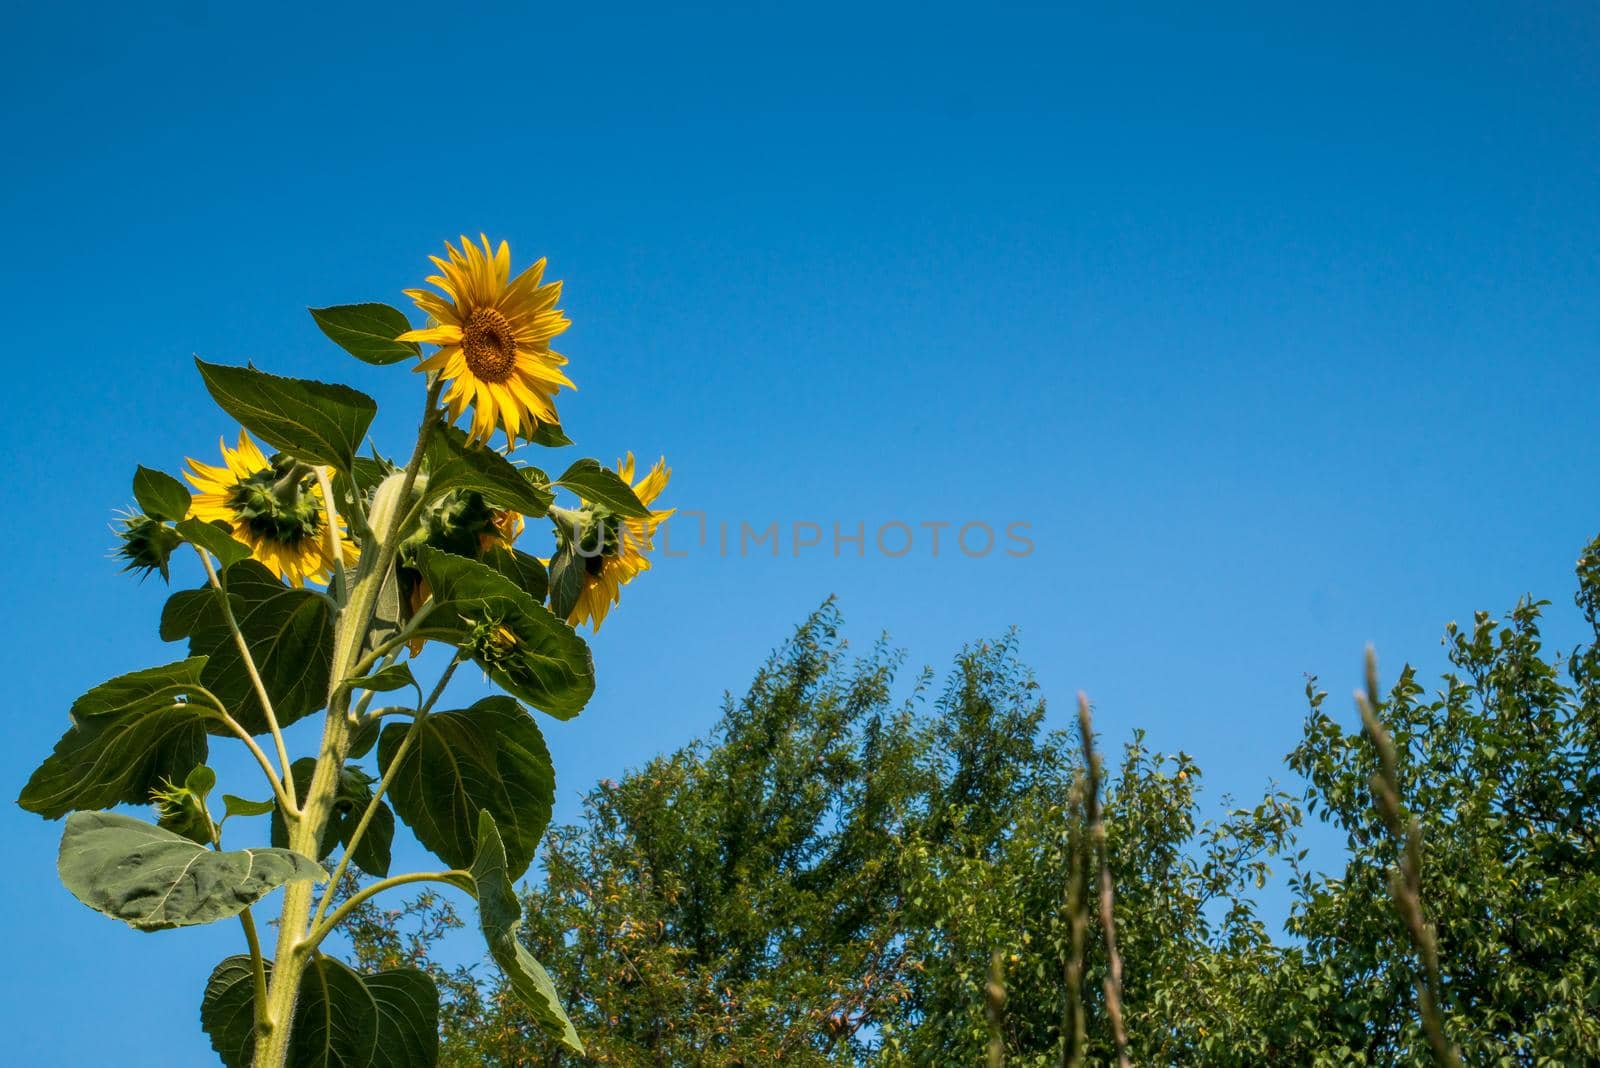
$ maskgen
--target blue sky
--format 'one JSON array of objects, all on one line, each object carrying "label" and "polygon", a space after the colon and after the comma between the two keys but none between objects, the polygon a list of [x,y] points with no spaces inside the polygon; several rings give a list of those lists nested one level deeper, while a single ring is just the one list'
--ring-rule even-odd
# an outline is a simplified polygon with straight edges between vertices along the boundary
[{"label": "blue sky", "polygon": [[[636,583],[594,646],[601,688],[582,718],[548,727],[566,817],[584,786],[697,736],[797,619],[835,592],[858,642],[884,631],[940,669],[961,644],[1015,626],[1063,725],[1076,688],[1090,692],[1110,740],[1143,725],[1156,746],[1195,754],[1217,794],[1258,795],[1298,736],[1306,672],[1344,694],[1371,639],[1391,674],[1405,658],[1436,672],[1442,625],[1532,592],[1550,598],[1556,644],[1578,640],[1571,562],[1600,525],[1593,383],[1600,338],[1600,21],[1591,5],[1280,6],[878,7],[810,5],[678,10],[291,6],[266,9],[31,6],[12,13],[0,51],[8,157],[0,197],[12,241],[11,414],[0,431],[11,520],[11,709],[0,727],[4,780],[14,792],[61,732],[70,699],[106,676],[176,656],[153,633],[164,590],[116,574],[107,524],[137,461],[173,470],[234,430],[206,401],[190,355],[351,382],[380,400],[379,438],[398,451],[419,407],[417,376],[354,363],[323,340],[304,307],[376,299],[397,303],[447,237],[486,230],[565,280],[574,394],[561,411],[586,455],[666,454],[676,469],[668,503],[705,512],[714,537]],[[13,1064],[206,1064],[196,1013],[203,977],[238,942],[236,926],[141,936],[81,907],[55,881],[58,828],[11,807],[3,825],[11,859],[3,1020]],[[931,553],[923,522],[1029,523],[1030,555]],[[832,554],[831,525],[908,524],[919,537],[906,556]],[[738,523],[785,530],[781,556],[737,552]],[[824,546],[792,552],[795,522],[823,525]],[[714,546],[719,522],[735,531],[729,556]]]}]

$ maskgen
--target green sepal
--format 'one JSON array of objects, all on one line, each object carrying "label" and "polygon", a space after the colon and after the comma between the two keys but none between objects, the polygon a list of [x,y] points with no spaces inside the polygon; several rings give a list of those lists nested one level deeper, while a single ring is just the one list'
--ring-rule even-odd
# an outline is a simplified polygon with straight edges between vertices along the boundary
[{"label": "green sepal", "polygon": [[322,332],[348,353],[367,364],[386,365],[420,356],[420,346],[413,342],[394,340],[400,335],[412,329],[404,312],[382,303],[372,302],[308,310]]},{"label": "green sepal", "polygon": [[76,812],[68,817],[58,860],[58,872],[66,888],[84,904],[140,930],[157,930],[202,924],[233,916],[272,890],[290,881],[326,878],[326,873],[311,859],[286,849],[252,849],[224,852],[211,850],[172,832],[133,817],[109,812]]},{"label": "green sepal", "polygon": [[231,367],[195,360],[209,393],[220,407],[250,431],[276,449],[306,462],[332,465],[343,471],[351,470],[355,455],[378,409],[375,400],[347,386],[278,376],[249,367]]}]

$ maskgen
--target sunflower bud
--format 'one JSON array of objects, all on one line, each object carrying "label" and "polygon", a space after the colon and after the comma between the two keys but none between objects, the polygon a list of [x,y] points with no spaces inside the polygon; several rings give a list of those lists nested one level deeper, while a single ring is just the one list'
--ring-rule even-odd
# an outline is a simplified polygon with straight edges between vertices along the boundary
[{"label": "sunflower bud", "polygon": [[114,553],[125,560],[123,571],[139,571],[142,577],[153,571],[159,571],[165,581],[169,578],[168,562],[172,553],[182,543],[182,539],[172,527],[141,513],[131,513],[119,520],[122,528],[115,531],[121,542]]},{"label": "sunflower bud", "polygon": [[202,845],[212,845],[214,829],[206,803],[206,797],[217,781],[215,774],[208,766],[200,765],[191,770],[181,786],[169,780],[153,791],[151,799],[156,808],[160,826]]}]

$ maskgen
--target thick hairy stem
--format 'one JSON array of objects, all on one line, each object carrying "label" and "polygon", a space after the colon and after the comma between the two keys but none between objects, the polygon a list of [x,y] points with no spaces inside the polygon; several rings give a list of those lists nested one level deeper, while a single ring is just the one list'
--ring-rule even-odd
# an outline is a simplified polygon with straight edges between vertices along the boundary
[{"label": "thick hairy stem", "polygon": [[1390,875],[1391,897],[1421,963],[1423,975],[1415,982],[1422,1025],[1436,1063],[1451,1068],[1460,1068],[1460,1055],[1444,1031],[1442,1008],[1442,980],[1436,936],[1423,911],[1421,879],[1421,828],[1416,820],[1401,813],[1397,750],[1394,741],[1376,713],[1380,700],[1375,652],[1370,645],[1366,652],[1366,693],[1356,692],[1356,702],[1362,721],[1378,752],[1381,766],[1369,781],[1375,805],[1400,853],[1399,868]]},{"label": "thick hairy stem", "polygon": [[[299,816],[289,819],[289,847],[311,858],[318,855],[323,830],[331,813],[349,744],[349,677],[361,656],[382,584],[396,557],[402,520],[396,514],[384,530],[372,532],[378,541],[376,558],[369,570],[370,549],[364,556],[359,578],[348,592],[335,631],[324,731],[315,767]],[[282,1068],[286,1064],[293,1012],[301,977],[315,942],[308,937],[315,885],[308,879],[286,884],[264,1024],[258,1030],[254,1062],[255,1068]],[[443,384],[437,377],[429,385],[423,418],[413,453],[403,475],[401,500],[407,499],[421,467],[429,435],[437,420],[436,404]]]},{"label": "thick hairy stem", "polygon": [[272,736],[280,763],[281,792],[287,795],[289,801],[288,812],[293,815],[298,809],[295,788],[289,773],[290,763],[285,743],[269,696],[244,636],[233,613],[231,603],[207,552],[199,547],[194,546],[208,576],[209,584],[218,594],[220,608],[253,686]]},{"label": "thick hairy stem", "polygon": [[1100,762],[1094,747],[1090,706],[1086,695],[1080,692],[1078,696],[1079,723],[1086,765],[1085,810],[1089,839],[1099,863],[1099,914],[1106,946],[1107,968],[1103,983],[1108,1017],[1111,1025],[1118,1063],[1123,1068],[1130,1066],[1122,1003],[1122,964],[1116,941],[1114,914],[1114,883],[1110,872],[1105,829],[1099,800],[1100,780]]}]

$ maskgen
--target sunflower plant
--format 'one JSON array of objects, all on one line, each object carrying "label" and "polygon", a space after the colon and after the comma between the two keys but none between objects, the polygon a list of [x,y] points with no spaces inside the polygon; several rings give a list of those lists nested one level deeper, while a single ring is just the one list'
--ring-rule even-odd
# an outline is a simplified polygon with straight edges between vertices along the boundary
[{"label": "sunflower plant", "polygon": [[[408,1068],[436,1063],[439,994],[425,972],[404,968],[364,975],[331,954],[328,938],[361,905],[392,888],[429,881],[453,885],[475,898],[486,946],[536,1025],[573,1051],[583,1051],[552,978],[516,936],[522,919],[514,884],[529,868],[554,806],[554,768],[532,708],[561,721],[579,714],[595,689],[591,654],[578,626],[599,627],[626,584],[648,567],[653,534],[671,512],[651,508],[671,477],[663,461],[636,481],[632,453],[613,469],[583,458],[552,479],[527,452],[570,445],[555,407],[558,392],[573,385],[551,343],[569,325],[542,259],[513,278],[507,244],[448,244],[427,287],[406,292],[427,321],[416,328],[402,310],[375,302],[312,310],[317,326],[346,352],[371,365],[413,364],[423,396],[417,436],[403,462],[367,445],[377,403],[351,387],[196,361],[206,389],[241,429],[214,459],[188,459],[184,480],[140,465],[132,481],[137,506],[117,526],[125,569],[173,581],[174,566],[193,558],[196,586],[171,592],[159,617],[160,637],[187,644],[186,657],[107,680],[72,703],[68,730],[22,790],[19,805],[48,819],[66,817],[58,873],[81,902],[144,932],[238,919],[244,951],[219,962],[204,987],[199,1016],[213,1047],[228,1068],[327,1065]],[[207,757],[214,739],[242,743],[265,783],[222,794]],[[439,708],[453,674],[470,660],[504,692],[456,710]],[[391,845],[401,823],[441,862],[435,870],[391,874]],[[321,743],[295,759],[285,729],[320,713]],[[518,547],[529,521],[548,521],[551,546],[544,556]],[[272,947],[256,912],[277,888],[283,889]],[[419,652],[432,642],[450,655],[426,685]],[[152,805],[151,819],[112,810],[121,805]],[[369,877],[343,895],[356,871]]]}]

